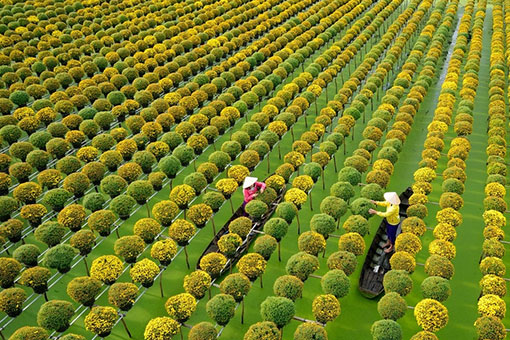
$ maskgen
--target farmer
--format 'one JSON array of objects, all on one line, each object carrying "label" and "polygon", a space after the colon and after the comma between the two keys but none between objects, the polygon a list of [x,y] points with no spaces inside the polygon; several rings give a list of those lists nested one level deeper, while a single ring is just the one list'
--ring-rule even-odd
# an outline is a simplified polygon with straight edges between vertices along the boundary
[{"label": "farmer", "polygon": [[373,209],[369,209],[369,214],[377,214],[377,215],[385,218],[386,230],[388,238],[387,243],[383,247],[385,253],[389,253],[393,250],[396,238],[397,229],[400,221],[399,212],[399,208],[400,200],[396,192],[385,192],[384,197],[385,201],[370,201],[377,205],[386,207],[386,212],[380,212]]},{"label": "farmer", "polygon": [[258,182],[256,177],[246,177],[243,184],[243,193],[244,195],[243,210],[246,205],[249,202],[255,198],[259,193],[263,193],[266,187],[266,184],[262,182]]}]

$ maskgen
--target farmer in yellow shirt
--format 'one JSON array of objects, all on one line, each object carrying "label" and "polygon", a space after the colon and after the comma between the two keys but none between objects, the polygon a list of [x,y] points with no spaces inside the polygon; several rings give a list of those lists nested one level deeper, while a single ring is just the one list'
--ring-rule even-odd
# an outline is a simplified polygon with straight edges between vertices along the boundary
[{"label": "farmer in yellow shirt", "polygon": [[400,200],[396,192],[385,192],[384,197],[385,201],[380,202],[378,201],[373,201],[371,202],[377,205],[386,207],[386,211],[382,212],[372,209],[368,210],[370,214],[377,214],[377,215],[385,218],[386,228],[388,239],[387,243],[383,246],[385,253],[389,253],[393,250],[396,238],[396,234],[398,226],[400,221],[399,212],[399,208]]}]

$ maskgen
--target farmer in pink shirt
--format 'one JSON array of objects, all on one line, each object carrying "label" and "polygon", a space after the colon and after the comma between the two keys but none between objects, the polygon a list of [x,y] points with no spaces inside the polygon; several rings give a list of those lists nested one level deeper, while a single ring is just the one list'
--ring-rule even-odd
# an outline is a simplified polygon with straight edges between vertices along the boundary
[{"label": "farmer in pink shirt", "polygon": [[243,184],[243,191],[244,197],[243,208],[245,207],[247,203],[254,199],[259,193],[263,193],[266,187],[265,183],[261,182],[258,182],[256,177],[246,177]]}]

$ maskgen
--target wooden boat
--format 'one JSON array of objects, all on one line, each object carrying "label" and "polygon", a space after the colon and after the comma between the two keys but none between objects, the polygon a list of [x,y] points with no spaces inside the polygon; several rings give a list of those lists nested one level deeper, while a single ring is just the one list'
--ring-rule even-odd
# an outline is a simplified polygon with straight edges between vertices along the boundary
[{"label": "wooden boat", "polygon": [[[246,238],[238,249],[235,255],[231,258],[229,258],[227,263],[221,272],[220,276],[226,273],[229,269],[232,266],[240,259],[261,230],[266,222],[273,214],[277,206],[283,199],[286,188],[284,187],[281,191],[277,193],[277,197],[268,208],[267,213],[262,216],[259,220],[253,222],[252,228]],[[219,248],[217,244],[218,240],[224,235],[229,233],[229,226],[232,221],[239,217],[244,216],[244,210],[241,205],[217,233],[199,258],[198,257],[196,268],[200,270],[200,260],[206,255],[213,252],[219,252]]]},{"label": "wooden boat", "polygon": [[[380,295],[384,291],[383,280],[385,273],[391,270],[389,260],[394,252],[385,253],[382,246],[387,242],[388,238],[386,232],[386,226],[383,219],[380,224],[372,243],[369,249],[363,265],[359,280],[359,289],[364,296],[368,298],[374,298]],[[409,206],[408,198],[409,199],[413,192],[409,186],[406,190],[399,195],[401,201],[400,206],[400,224],[407,217],[406,211]],[[400,225],[397,230],[397,236],[401,231]]]}]

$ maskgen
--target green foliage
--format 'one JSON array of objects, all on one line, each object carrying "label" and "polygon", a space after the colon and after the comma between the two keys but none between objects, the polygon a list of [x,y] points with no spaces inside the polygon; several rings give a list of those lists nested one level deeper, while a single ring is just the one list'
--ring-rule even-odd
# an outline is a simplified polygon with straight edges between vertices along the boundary
[{"label": "green foliage", "polygon": [[241,273],[235,273],[227,275],[220,285],[220,289],[223,294],[227,294],[232,296],[236,302],[240,302],[249,291],[251,287],[251,283],[249,279],[245,275]]},{"label": "green foliage", "polygon": [[264,225],[263,229],[265,233],[275,238],[278,242],[287,234],[288,228],[288,223],[282,218],[270,218]]},{"label": "green foliage", "polygon": [[334,218],[327,214],[322,213],[320,214],[314,214],[310,221],[310,229],[324,236],[326,240],[329,236],[329,234],[335,231],[336,227]]},{"label": "green foliage", "polygon": [[407,309],[407,303],[398,293],[394,292],[387,293],[379,300],[377,308],[379,313],[383,319],[397,320],[403,317]]},{"label": "green foliage", "polygon": [[45,303],[41,306],[37,315],[37,321],[38,325],[46,329],[61,332],[65,331],[69,326],[70,320],[74,313],[74,307],[70,302],[61,300],[52,300]]},{"label": "green foliage", "polygon": [[263,321],[269,321],[274,322],[279,329],[287,325],[295,314],[295,309],[294,302],[288,298],[282,297],[276,297],[270,296],[263,301],[260,306],[260,311]]},{"label": "green foliage", "polygon": [[75,248],[66,244],[59,244],[47,250],[42,260],[42,264],[47,267],[57,269],[61,273],[65,273],[71,269],[71,263],[75,255],[76,255],[80,252]]},{"label": "green foliage", "polygon": [[319,262],[316,256],[311,255],[304,252],[298,252],[290,257],[286,265],[286,270],[289,275],[293,275],[304,281],[309,277],[309,275],[319,268]]},{"label": "green foliage", "polygon": [[213,325],[211,323],[207,322],[200,322],[192,327],[188,334],[188,340],[215,340],[217,337],[217,332]]},{"label": "green foliage", "polygon": [[350,286],[350,281],[346,274],[342,270],[334,269],[329,271],[322,277],[321,281],[321,285],[322,289],[325,294],[331,294],[338,298],[342,298],[348,294]]},{"label": "green foliage", "polygon": [[409,275],[406,271],[402,270],[389,270],[385,275],[383,281],[383,285],[386,292],[387,293],[391,292],[395,292],[401,295],[401,296],[405,296],[411,292],[413,286],[413,282]]},{"label": "green foliage", "polygon": [[45,222],[36,228],[34,235],[37,240],[46,244],[50,247],[50,248],[60,243],[67,230],[62,225],[57,222],[51,221],[47,221],[49,222]]},{"label": "green foliage", "polygon": [[206,312],[215,322],[221,326],[225,326],[233,316],[235,311],[235,302],[234,298],[230,295],[226,294],[217,294],[211,299],[207,302],[206,307]]},{"label": "green foliage", "polygon": [[371,332],[374,340],[402,340],[402,333],[401,326],[396,322],[392,320],[380,320],[375,322],[374,322],[371,328]]},{"label": "green foliage", "polygon": [[13,253],[13,258],[28,267],[36,266],[38,261],[38,257],[41,253],[39,249],[36,245],[32,244],[24,244],[17,247]]},{"label": "green foliage", "polygon": [[137,203],[135,199],[130,196],[123,194],[112,199],[110,203],[110,209],[115,213],[122,219],[127,219],[132,211],[136,204]]},{"label": "green foliage", "polygon": [[93,212],[102,209],[106,201],[106,199],[103,194],[97,193],[90,193],[86,195],[85,195],[83,199],[83,207]]},{"label": "green foliage", "polygon": [[434,299],[440,302],[446,301],[451,294],[451,289],[450,285],[449,280],[438,276],[431,276],[424,279],[420,287],[423,297],[426,298]]},{"label": "green foliage", "polygon": [[264,257],[265,260],[269,260],[272,254],[276,249],[278,244],[277,240],[273,237],[269,235],[264,235],[259,237],[255,240],[254,247],[254,251]]},{"label": "green foliage", "polygon": [[273,287],[273,291],[276,296],[284,297],[294,301],[299,298],[301,298],[304,284],[298,277],[291,275],[282,275],[275,280]]}]

